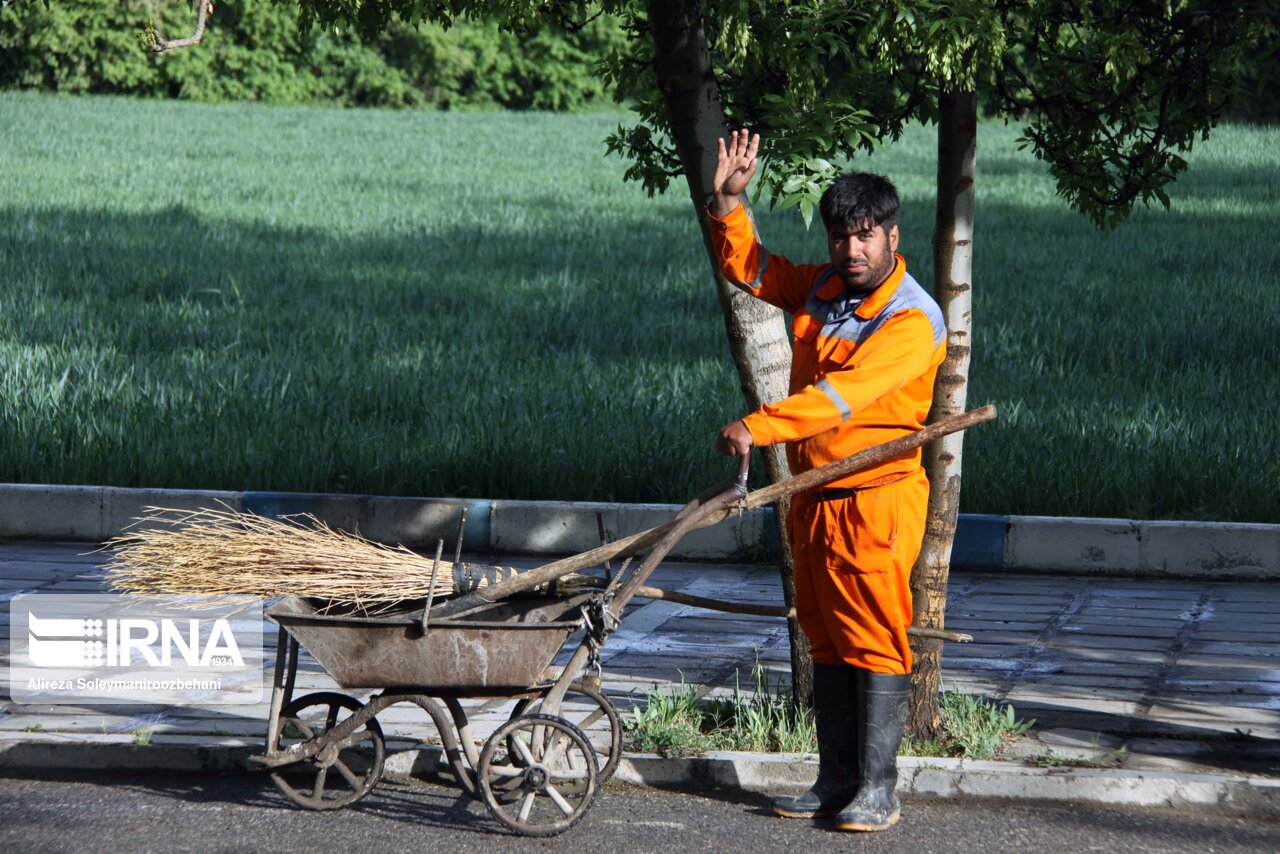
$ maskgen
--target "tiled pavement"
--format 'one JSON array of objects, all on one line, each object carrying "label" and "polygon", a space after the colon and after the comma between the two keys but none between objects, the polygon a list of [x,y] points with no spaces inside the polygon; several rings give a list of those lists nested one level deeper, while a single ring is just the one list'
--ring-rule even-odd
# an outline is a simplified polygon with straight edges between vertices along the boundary
[{"label": "tiled pavement", "polygon": [[[1026,575],[952,574],[946,627],[974,635],[973,644],[946,644],[943,663],[944,688],[1003,699],[1036,724],[1024,755],[1057,743],[1092,742],[1109,747],[1124,745],[1123,763],[1132,768],[1221,771],[1280,777],[1280,584],[1145,580]],[[782,619],[728,615],[665,602],[636,600],[603,652],[605,691],[624,708],[651,687],[685,681],[721,693],[751,686],[751,669],[758,660],[775,680],[787,678],[789,653]],[[149,727],[158,742],[176,736],[216,742],[232,738],[257,743],[264,734],[267,706],[212,706],[203,708],[24,706],[11,702],[6,690],[0,706],[0,740],[59,737],[99,741],[131,741],[135,730]],[[88,553],[85,544],[18,542],[0,545],[0,603],[22,592],[102,592],[102,553]],[[770,567],[672,563],[661,566],[649,584],[724,600],[777,604],[781,601],[776,571]],[[390,740],[432,740],[430,720],[415,707],[394,706],[378,716]],[[476,735],[483,736],[509,715],[510,702],[476,702],[468,706]],[[334,687],[326,675],[304,655],[297,693]],[[2,608],[0,638],[7,664],[9,608]],[[269,647],[275,646],[273,625],[263,632]],[[537,561],[510,561],[532,567]]]}]

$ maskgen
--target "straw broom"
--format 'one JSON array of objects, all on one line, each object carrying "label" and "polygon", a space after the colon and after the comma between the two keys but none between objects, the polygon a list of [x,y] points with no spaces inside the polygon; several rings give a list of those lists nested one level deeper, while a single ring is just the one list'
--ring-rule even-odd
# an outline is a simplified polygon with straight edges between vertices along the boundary
[{"label": "straw broom", "polygon": [[[225,509],[180,510],[148,506],[126,533],[104,544],[114,552],[106,565],[108,582],[114,590],[148,594],[208,595],[231,594],[271,598],[286,594],[323,599],[367,609],[429,596],[434,561],[402,546],[389,546],[334,529],[307,513],[276,519]],[[440,560],[434,591],[436,597],[471,590],[515,575],[514,568],[479,567]]]},{"label": "straw broom", "polygon": [[[249,513],[204,508],[194,511],[149,507],[130,527],[138,530],[109,540],[104,546],[115,551],[106,565],[108,582],[114,590],[147,594],[188,595],[246,594],[266,599],[287,594],[329,600],[326,611],[349,605],[371,614],[382,612],[399,602],[428,597],[434,561],[400,546],[388,546],[331,528],[308,513],[273,519]],[[436,577],[435,596],[467,592],[514,577],[518,571],[509,567],[459,565],[441,560]],[[787,608],[723,602],[645,586],[636,590],[642,598],[663,599],[718,611],[785,617]],[[568,590],[606,587],[605,579],[573,574],[563,578]],[[969,635],[911,626],[908,633],[960,642],[972,640]]]}]

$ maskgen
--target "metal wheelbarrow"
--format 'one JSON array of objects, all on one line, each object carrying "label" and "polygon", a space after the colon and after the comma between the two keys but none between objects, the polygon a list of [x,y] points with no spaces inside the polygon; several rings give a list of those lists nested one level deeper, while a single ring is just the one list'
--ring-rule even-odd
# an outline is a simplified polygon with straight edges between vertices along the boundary
[{"label": "metal wheelbarrow", "polygon": [[[685,533],[722,520],[736,510],[764,505],[898,456],[936,438],[994,418],[994,408],[985,407],[748,494],[746,457],[741,458],[738,478],[697,496],[667,524],[439,602],[411,603],[376,615],[334,612],[323,602],[286,596],[266,612],[280,626],[265,752],[250,759],[251,765],[269,771],[279,790],[303,808],[319,810],[346,807],[370,793],[383,773],[386,749],[377,715],[398,702],[416,705],[430,716],[439,735],[449,769],[462,789],[483,801],[494,819],[521,835],[548,836],[564,832],[582,819],[621,758],[621,725],[617,711],[600,689],[599,654],[632,598],[650,591],[643,584]],[[516,698],[513,714],[478,748],[460,700],[470,698]],[[300,648],[306,649],[343,690],[378,690],[364,703],[349,694],[326,691],[293,697]],[[644,551],[644,560],[633,568],[630,561],[595,589],[556,584],[572,573]],[[571,638],[581,636],[565,667],[552,668],[553,661]]]}]

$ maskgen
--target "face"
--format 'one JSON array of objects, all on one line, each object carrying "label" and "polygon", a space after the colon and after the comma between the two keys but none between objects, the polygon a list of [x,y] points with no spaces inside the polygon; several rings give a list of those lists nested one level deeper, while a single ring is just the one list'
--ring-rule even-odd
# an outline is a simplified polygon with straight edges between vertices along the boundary
[{"label": "face", "polygon": [[899,232],[896,224],[887,229],[864,222],[858,225],[833,225],[828,230],[828,240],[831,262],[843,280],[848,290],[854,293],[865,293],[875,289],[890,275],[895,265],[895,254],[898,244]]}]

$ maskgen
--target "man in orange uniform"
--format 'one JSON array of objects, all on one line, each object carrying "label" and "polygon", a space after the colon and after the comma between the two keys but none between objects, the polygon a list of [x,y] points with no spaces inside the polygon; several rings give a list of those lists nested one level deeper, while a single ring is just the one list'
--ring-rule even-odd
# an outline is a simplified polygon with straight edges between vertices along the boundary
[{"label": "man in orange uniform", "polygon": [[[945,324],[937,305],[906,271],[906,263],[897,253],[899,200],[894,186],[882,176],[854,172],[837,178],[819,201],[831,261],[826,264],[795,264],[761,247],[739,198],[756,170],[759,139],[742,130],[721,143],[711,213],[713,238],[723,274],[738,287],[792,314],[794,335],[790,395],[722,428],[716,448],[729,455],[749,454],[752,446],[785,442],[792,473],[800,473],[922,428],[931,405],[934,379],[945,354]],[[773,810],[786,817],[836,816],[842,830],[884,830],[899,820],[895,763],[906,713],[912,660],[907,635],[913,612],[908,580],[923,539],[929,486],[917,450],[794,499],[787,525],[795,562],[796,614],[809,640],[814,668],[814,705],[819,746],[819,774],[815,785],[801,797],[774,799]]]}]

